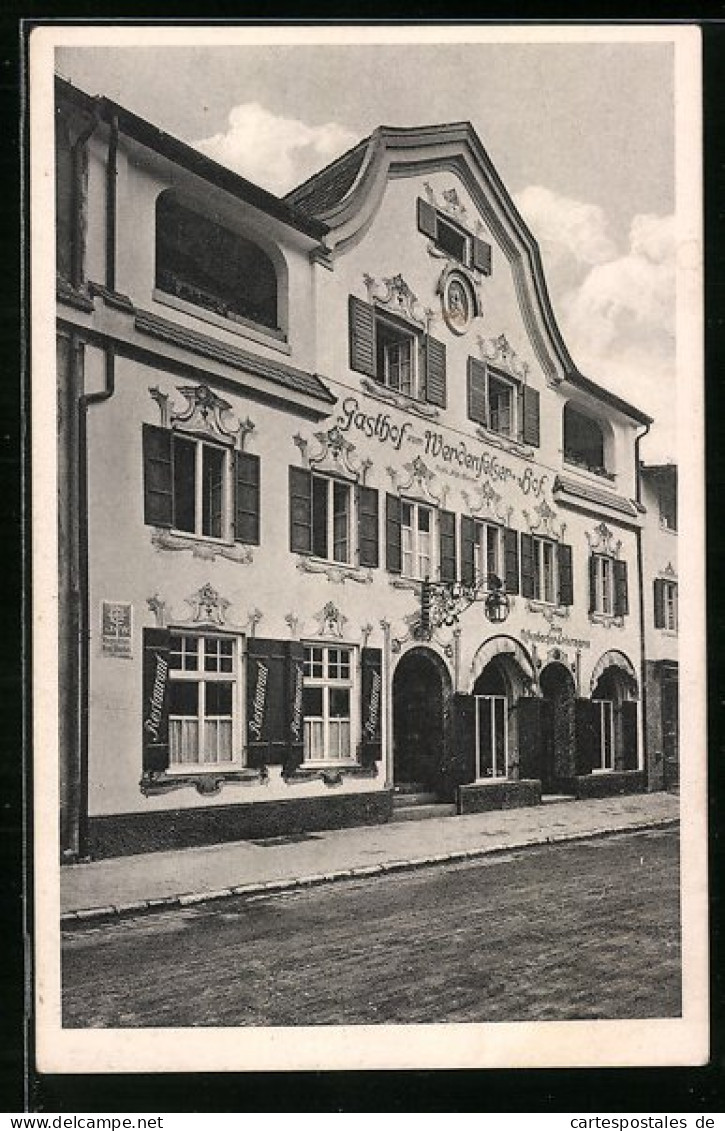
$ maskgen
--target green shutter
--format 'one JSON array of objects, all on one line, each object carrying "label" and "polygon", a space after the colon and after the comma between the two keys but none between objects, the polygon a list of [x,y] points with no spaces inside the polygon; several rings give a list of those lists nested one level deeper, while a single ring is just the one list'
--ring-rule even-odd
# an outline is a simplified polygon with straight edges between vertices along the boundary
[{"label": "green shutter", "polygon": [[439,407],[445,408],[447,401],[446,378],[446,348],[445,344],[427,335],[425,342],[425,366],[426,386],[425,395],[428,402]]},{"label": "green shutter", "polygon": [[382,739],[382,718],[384,706],[384,694],[382,670],[382,651],[378,648],[367,647],[362,649],[361,662],[362,671],[361,690],[361,762],[366,765],[383,760]]},{"label": "green shutter", "polygon": [[562,606],[572,606],[574,602],[573,593],[573,573],[572,546],[560,542],[557,553],[559,581],[558,588],[558,603]]},{"label": "green shutter", "polygon": [[577,775],[583,775],[592,773],[593,767],[601,764],[601,744],[599,722],[599,712],[596,702],[585,698],[576,698],[575,703],[575,747],[576,769]]},{"label": "green shutter", "polygon": [[258,456],[237,451],[235,451],[235,514],[234,537],[236,541],[254,545],[260,545],[260,460]]},{"label": "green shutter", "polygon": [[422,198],[417,198],[417,220],[418,230],[431,239],[435,240],[437,233],[437,216],[435,207]]},{"label": "green shutter", "polygon": [[172,434],[170,430],[149,424],[144,424],[142,437],[143,443],[144,485],[144,522],[148,525],[169,527],[173,525],[173,475],[172,452]]},{"label": "green shutter", "polygon": [[376,489],[360,485],[357,493],[358,509],[358,545],[359,565],[367,567],[376,568],[379,564],[379,528],[378,505],[378,493]]},{"label": "green shutter", "polygon": [[654,627],[662,630],[665,626],[665,591],[664,580],[659,578],[654,580]]},{"label": "green shutter", "polygon": [[469,419],[484,426],[487,426],[487,396],[486,391],[487,387],[486,366],[485,362],[469,356],[467,363],[467,411]]},{"label": "green shutter", "polygon": [[305,553],[312,553],[312,476],[309,471],[291,466],[289,470],[290,547],[292,552]]},{"label": "green shutter", "polygon": [[143,628],[142,690],[142,768],[144,774],[160,773],[167,769],[169,764],[169,666],[170,634],[168,630],[156,628]]},{"label": "green shutter", "polygon": [[401,499],[396,495],[386,494],[386,567],[389,572],[402,573],[401,523]]},{"label": "green shutter", "polygon": [[529,386],[524,386],[522,399],[523,415],[522,438],[524,443],[536,447],[540,447],[540,396],[539,391]]},{"label": "green shutter", "polygon": [[476,528],[474,519],[464,514],[461,518],[461,581],[467,585],[473,585],[475,581],[475,562]]},{"label": "green shutter", "polygon": [[455,582],[457,578],[456,531],[456,521],[454,512],[442,510],[439,513],[440,568],[440,580],[444,582]]},{"label": "green shutter", "polygon": [[638,770],[638,710],[637,701],[627,700],[621,703],[622,762],[622,769],[627,770]]},{"label": "green shutter", "polygon": [[504,550],[504,588],[506,593],[514,595],[519,593],[519,534],[514,528],[505,528],[503,532]]},{"label": "green shutter", "polygon": [[491,245],[478,237],[473,236],[472,245],[472,266],[487,276],[490,276],[492,271],[492,250]]},{"label": "green shutter", "polygon": [[627,565],[626,561],[620,560],[614,560],[614,612],[616,616],[626,616],[629,610],[628,605],[628,590]]},{"label": "green shutter", "polygon": [[349,358],[350,368],[371,377],[376,378],[375,316],[372,305],[351,295],[349,299]]},{"label": "green shutter", "polygon": [[524,597],[533,598],[535,593],[535,548],[534,539],[532,535],[525,533],[521,533],[521,592]]}]

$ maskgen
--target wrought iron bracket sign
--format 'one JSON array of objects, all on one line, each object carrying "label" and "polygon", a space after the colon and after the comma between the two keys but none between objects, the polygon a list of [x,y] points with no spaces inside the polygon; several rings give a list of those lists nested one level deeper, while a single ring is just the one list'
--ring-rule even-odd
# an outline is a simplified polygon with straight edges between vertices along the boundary
[{"label": "wrought iron bracket sign", "polygon": [[485,577],[476,578],[473,583],[451,582],[433,582],[426,578],[422,583],[421,598],[420,631],[425,634],[437,627],[452,627],[457,624],[462,614],[474,603],[482,602],[487,619],[494,623],[501,623],[506,620],[510,610],[510,599],[505,592],[502,580],[496,574],[490,573]]}]

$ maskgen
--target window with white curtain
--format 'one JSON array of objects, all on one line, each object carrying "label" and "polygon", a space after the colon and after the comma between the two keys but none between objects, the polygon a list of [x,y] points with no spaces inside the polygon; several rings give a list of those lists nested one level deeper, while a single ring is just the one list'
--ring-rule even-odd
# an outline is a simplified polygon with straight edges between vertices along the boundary
[{"label": "window with white curtain", "polygon": [[238,684],[238,641],[233,637],[172,633],[169,661],[170,670],[169,693],[169,753],[171,770],[192,769],[207,769],[229,766],[240,761],[240,745],[236,737]]},{"label": "window with white curtain", "polygon": [[353,692],[355,677],[353,650],[349,647],[326,645],[310,645],[305,647],[303,694],[304,740],[304,759],[311,762],[324,761],[338,762],[351,760],[353,756],[352,723]]}]

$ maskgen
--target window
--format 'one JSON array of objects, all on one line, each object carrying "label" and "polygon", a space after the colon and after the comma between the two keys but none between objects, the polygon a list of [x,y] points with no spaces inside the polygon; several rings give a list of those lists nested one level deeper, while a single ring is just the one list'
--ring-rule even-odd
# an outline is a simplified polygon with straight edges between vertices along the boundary
[{"label": "window", "polygon": [[677,531],[677,487],[676,474],[667,478],[663,477],[658,484],[660,523],[663,528],[673,531]]},{"label": "window", "polygon": [[469,419],[498,434],[534,447],[540,446],[540,392],[531,385],[521,385],[479,358],[469,357],[467,365],[467,413]]},{"label": "window", "polygon": [[598,741],[600,761],[599,766],[593,768],[607,771],[614,770],[615,731],[614,722],[614,702],[610,700],[595,700],[596,722],[598,730]]},{"label": "window", "polygon": [[515,419],[515,407],[516,403],[515,388],[513,384],[489,371],[488,378],[488,427],[494,432],[507,436],[516,436]]},{"label": "window", "polygon": [[170,528],[193,535],[228,542],[232,540],[258,545],[260,540],[260,462],[257,456],[236,450],[184,433],[146,424],[143,429],[144,481],[144,522],[150,525]]},{"label": "window", "polygon": [[478,777],[483,778],[507,778],[508,772],[507,699],[501,695],[476,696],[476,744],[479,756]]},{"label": "window", "polygon": [[438,215],[436,229],[436,244],[444,251],[464,264],[468,264],[470,260],[470,237],[460,229]]},{"label": "window", "polygon": [[376,370],[377,380],[396,391],[412,397],[418,397],[420,393],[418,378],[417,358],[419,345],[417,335],[394,325],[386,319],[378,317],[376,321]]},{"label": "window", "polygon": [[173,448],[174,527],[178,530],[217,539],[230,540],[228,498],[230,491],[230,452],[213,444],[175,434],[173,438]]},{"label": "window", "polygon": [[68,281],[77,282],[73,277],[74,246],[77,238],[74,193],[74,170],[73,151],[68,124],[62,117],[56,115],[55,138],[56,214],[55,218],[56,238],[56,271]]},{"label": "window", "polygon": [[169,756],[171,769],[208,769],[229,765],[239,759],[235,756],[237,713],[237,641],[233,638],[172,633],[170,640],[169,665]]},{"label": "window", "polygon": [[401,553],[402,575],[422,580],[433,576],[433,508],[401,500]]},{"label": "window", "polygon": [[232,320],[247,321],[272,329],[278,326],[277,276],[271,259],[257,244],[179,204],[172,192],[163,192],[158,199],[156,213],[156,286],[159,290]]},{"label": "window", "polygon": [[487,584],[489,576],[493,574],[502,579],[500,543],[501,545],[501,531],[499,527],[489,523],[475,522],[475,547],[474,554],[475,576],[483,580]]},{"label": "window", "polygon": [[557,598],[555,578],[556,544],[548,539],[534,537],[534,590],[533,595],[534,599],[546,603],[555,603]]},{"label": "window", "polygon": [[678,629],[678,582],[657,578],[654,583],[654,597],[655,627],[676,633]]},{"label": "window", "polygon": [[564,445],[564,460],[599,474],[606,473],[603,430],[600,424],[568,403],[564,408],[563,417]]},{"label": "window", "polygon": [[594,555],[594,611],[608,615],[614,615],[614,559],[603,555]]},{"label": "window", "polygon": [[313,645],[305,647],[304,658],[303,708],[304,724],[304,760],[309,761],[344,761],[352,759],[352,695],[354,680],[354,671],[352,649],[338,646]]},{"label": "window", "polygon": [[317,556],[339,562],[346,563],[351,561],[351,485],[341,481],[317,475],[312,475],[312,552]]},{"label": "window", "polygon": [[466,266],[475,268],[485,275],[490,275],[492,255],[490,244],[462,228],[447,216],[438,211],[435,206],[425,199],[417,198],[417,222],[419,231],[428,237],[445,253]]}]

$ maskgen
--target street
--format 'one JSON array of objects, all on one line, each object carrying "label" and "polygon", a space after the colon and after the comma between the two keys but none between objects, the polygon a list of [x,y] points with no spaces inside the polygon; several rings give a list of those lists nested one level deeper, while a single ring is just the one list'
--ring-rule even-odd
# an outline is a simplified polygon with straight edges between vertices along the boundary
[{"label": "street", "polygon": [[679,838],[672,828],[524,850],[472,861],[246,900],[232,899],[69,931],[63,943],[63,1024],[68,1027],[155,1027],[470,1022],[673,1017],[680,1013]]}]

